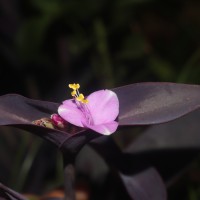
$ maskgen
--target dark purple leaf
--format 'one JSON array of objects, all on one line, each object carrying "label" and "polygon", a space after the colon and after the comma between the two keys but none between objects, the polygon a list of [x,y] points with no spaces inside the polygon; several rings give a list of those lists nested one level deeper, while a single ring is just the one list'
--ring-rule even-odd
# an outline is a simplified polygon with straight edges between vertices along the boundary
[{"label": "dark purple leaf", "polygon": [[[170,121],[196,109],[199,107],[200,97],[200,86],[170,83],[139,83],[113,89],[118,95],[120,104],[120,111],[118,119],[120,125],[142,125],[153,124]],[[37,135],[52,142],[64,152],[74,154],[78,152],[83,145],[92,139],[93,139],[102,135],[90,131],[85,131],[85,129],[81,129],[71,132],[67,130],[62,130],[52,129],[35,125],[31,122],[43,118],[49,118],[52,113],[57,113],[58,103],[47,102],[29,99],[18,95],[5,95],[0,97],[0,125],[8,125],[13,126],[27,130]]]},{"label": "dark purple leaf", "polygon": [[102,156],[108,165],[113,167],[120,171],[120,172],[124,174],[129,175],[137,174],[139,171],[144,170],[152,166],[156,168],[161,175],[164,180],[168,185],[172,182],[174,177],[178,174],[192,161],[198,156],[199,150],[193,149],[184,149],[186,148],[180,149],[160,149],[143,151],[131,152],[122,152],[116,144],[111,138],[105,138],[101,137],[103,138],[96,139],[91,142],[90,145],[94,149]]},{"label": "dark purple leaf", "polygon": [[157,168],[164,178],[168,183],[172,183],[173,179],[171,178],[176,177],[177,179],[177,174],[181,175],[180,172],[187,169],[189,163],[197,157],[200,150],[200,133],[199,135],[200,127],[199,119],[200,117],[200,111],[198,110],[183,117],[168,123],[153,126],[148,129],[129,145],[129,147],[124,150],[124,154],[131,154],[140,155],[142,159],[146,155],[147,159],[151,160]]},{"label": "dark purple leaf", "polygon": [[174,177],[177,177],[177,174],[182,175],[179,173],[184,171],[182,170],[187,170],[188,164],[194,160],[198,155],[200,148],[200,133],[199,135],[200,125],[199,121],[200,115],[200,111],[198,110],[173,121],[166,123],[158,125],[153,126],[147,129],[134,140],[133,140],[130,146],[122,151],[121,151],[111,138],[108,139],[104,138],[94,139],[90,145],[107,161],[109,165],[113,165],[117,168],[124,173],[131,174],[136,173],[140,169],[144,169],[149,166],[154,166],[159,172],[167,183],[172,183]]},{"label": "dark purple leaf", "polygon": [[65,139],[71,136],[70,135],[69,133],[65,133],[61,131],[47,128],[41,126],[37,126],[32,123],[35,119],[36,120],[47,117],[48,118],[49,118],[51,114],[56,112],[57,110],[58,104],[54,103],[35,100],[29,99],[19,95],[11,94],[9,95],[5,95],[0,97],[0,125],[9,125],[21,128],[27,130],[53,142],[54,143],[58,146],[60,146]]},{"label": "dark purple leaf", "polygon": [[47,102],[36,100],[29,99],[19,95],[15,94],[7,94],[9,95],[4,95],[0,97],[0,125],[33,125],[32,123],[34,120],[46,117],[50,117],[51,114],[56,112],[57,110],[58,104],[49,102]]},{"label": "dark purple leaf", "polygon": [[[93,140],[90,144],[105,160],[112,168],[116,168],[121,173],[125,174],[125,176],[130,178],[136,176],[150,167],[155,167],[167,183],[168,185],[173,182],[173,178],[176,178],[182,171],[199,153],[195,150],[190,150],[186,149],[178,150],[176,149],[172,150],[168,149],[162,150],[164,149],[158,149],[154,151],[150,151],[127,153],[120,151],[119,147],[115,143],[111,138],[102,138],[97,139]],[[123,182],[126,188],[130,186],[127,186],[128,182]],[[141,191],[136,186],[135,190],[140,193]],[[164,184],[160,185],[161,192]],[[147,194],[150,188],[146,188],[143,190],[147,190]],[[146,181],[150,177],[146,176]],[[152,181],[151,184],[155,184]],[[134,185],[131,187],[135,187]],[[144,179],[145,181],[145,174]]]},{"label": "dark purple leaf", "polygon": [[124,183],[125,187],[128,192],[130,196],[133,200],[165,200],[167,199],[167,195],[165,186],[161,178],[155,169],[151,168],[150,168],[143,171],[141,172],[132,176],[128,176],[126,175],[120,174],[121,178]]},{"label": "dark purple leaf", "polygon": [[[118,119],[120,125],[142,125],[155,124],[169,121],[182,116],[198,108],[200,104],[200,86],[169,83],[140,83],[113,89],[118,94],[120,105],[120,111]],[[52,129],[35,125],[31,122],[43,118],[49,118],[51,114],[56,113],[59,104],[29,99],[18,95],[6,95],[0,97],[0,125],[6,125],[13,126],[27,130],[38,135],[43,138],[52,142],[56,145],[63,151],[66,161],[66,163],[72,160],[74,156],[84,144],[100,135],[84,129],[79,129],[72,132],[65,130]],[[91,144],[105,159],[109,164],[113,165],[121,171],[127,174],[135,174],[139,171],[147,169],[150,166],[156,166],[155,156],[155,152],[141,152],[125,153],[121,152],[115,144],[111,142],[110,138],[105,136]],[[130,181],[127,176],[123,176],[126,183]],[[137,188],[134,193],[140,197]],[[146,180],[141,178],[144,176],[138,176],[138,180]],[[145,176],[144,177],[148,177],[148,172]],[[132,194],[128,188],[129,194]],[[162,152],[159,157],[163,156]],[[141,198],[145,198],[142,195]],[[157,153],[157,158],[159,158]]]},{"label": "dark purple leaf", "polygon": [[198,85],[179,84],[173,83],[138,83],[134,84],[125,86],[114,89],[113,90],[117,95],[119,99],[120,104],[119,123],[121,125],[145,125],[156,124],[166,122],[175,119],[188,113],[200,107],[200,86]]},{"label": "dark purple leaf", "polygon": [[19,95],[14,94],[5,95],[0,97],[0,125],[4,125],[17,127],[26,130],[52,142],[64,152],[73,154],[77,153],[80,148],[88,141],[94,138],[99,136],[98,134],[89,132],[89,131],[85,132],[85,129],[77,128],[73,129],[73,132],[62,130],[48,128],[36,125],[32,123],[35,119],[36,120],[43,118],[50,118],[50,114],[57,113],[57,109],[59,104],[55,103],[36,100],[29,99]]},{"label": "dark purple leaf", "polygon": [[24,196],[7,187],[1,183],[0,184],[0,198],[2,198],[8,200],[27,200]]},{"label": "dark purple leaf", "polygon": [[173,121],[167,123],[151,126],[140,135],[137,140],[134,140],[124,151],[128,153],[139,152],[150,151],[164,149],[196,149],[200,149],[200,125],[199,121],[200,117],[200,112],[198,109],[197,111],[190,113],[187,115]]}]

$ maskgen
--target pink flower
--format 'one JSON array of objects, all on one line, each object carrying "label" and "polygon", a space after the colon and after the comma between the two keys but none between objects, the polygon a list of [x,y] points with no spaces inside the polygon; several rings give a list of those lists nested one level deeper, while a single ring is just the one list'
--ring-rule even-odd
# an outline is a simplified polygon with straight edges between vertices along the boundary
[{"label": "pink flower", "polygon": [[95,92],[91,94],[85,99],[82,93],[81,95],[78,90],[80,86],[79,84],[69,84],[69,87],[73,89],[72,95],[75,99],[66,100],[58,107],[58,112],[61,117],[68,122],[77,126],[82,127],[88,128],[93,130],[104,135],[109,135],[115,132],[118,126],[118,122],[114,121],[117,117],[119,113],[119,103],[117,95],[113,91],[109,90],[100,90]]}]

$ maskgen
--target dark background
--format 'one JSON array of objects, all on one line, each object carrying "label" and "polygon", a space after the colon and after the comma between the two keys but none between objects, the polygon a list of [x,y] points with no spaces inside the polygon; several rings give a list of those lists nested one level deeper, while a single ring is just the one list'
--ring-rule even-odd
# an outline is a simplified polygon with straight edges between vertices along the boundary
[{"label": "dark background", "polygon": [[[30,98],[60,102],[69,97],[70,92],[68,88],[69,83],[80,83],[82,92],[86,95],[93,91],[104,88],[112,88],[137,82],[156,81],[161,81],[200,84],[200,2],[191,0],[110,0],[29,0],[0,0],[0,94],[17,93]],[[63,184],[61,157],[55,148],[38,138],[24,132],[6,128],[1,128],[0,155],[1,163],[0,181],[19,191],[42,193],[47,190]],[[176,182],[170,199],[184,191],[184,199],[197,200],[200,194],[199,182],[200,178],[194,180],[189,176],[185,175],[181,184]],[[122,146],[127,144],[125,138],[122,143],[117,134],[115,138]],[[199,172],[198,162],[195,162],[195,178]],[[88,177],[79,179],[97,181],[86,175],[80,175]],[[87,188],[86,184],[81,182],[83,188]]]}]

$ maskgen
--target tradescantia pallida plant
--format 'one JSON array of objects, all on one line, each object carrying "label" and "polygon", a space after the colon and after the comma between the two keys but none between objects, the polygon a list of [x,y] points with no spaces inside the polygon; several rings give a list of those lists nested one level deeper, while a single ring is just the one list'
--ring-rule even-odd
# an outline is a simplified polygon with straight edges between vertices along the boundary
[{"label": "tradescantia pallida plant", "polygon": [[[105,160],[106,162],[117,170],[122,181],[129,195],[130,199],[141,200],[153,199],[156,200],[163,200],[167,199],[165,187],[162,179],[157,171],[160,167],[156,164],[154,155],[156,151],[149,153],[146,148],[147,155],[141,151],[133,152],[122,152],[109,136],[117,130],[123,134],[123,127],[127,126],[146,125],[153,125],[171,121],[200,108],[200,86],[196,85],[192,85],[171,83],[138,83],[108,90],[103,90],[97,91],[85,97],[79,92],[80,84],[70,84],[69,86],[72,90],[72,99],[66,100],[61,104],[30,99],[14,94],[5,95],[0,97],[0,125],[12,126],[27,130],[55,144],[62,153],[64,160],[64,172],[66,176],[66,199],[74,199],[73,184],[74,178],[72,174],[73,170],[73,164],[77,154],[84,145],[89,143]],[[6,196],[8,188],[0,185],[2,198],[19,199],[22,197],[12,197],[12,193]]]}]

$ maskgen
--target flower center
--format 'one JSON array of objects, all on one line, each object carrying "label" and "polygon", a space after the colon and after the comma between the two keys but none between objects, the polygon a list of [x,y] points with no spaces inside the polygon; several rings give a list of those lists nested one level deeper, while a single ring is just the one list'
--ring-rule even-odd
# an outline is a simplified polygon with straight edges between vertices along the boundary
[{"label": "flower center", "polygon": [[79,92],[79,90],[80,86],[81,85],[73,83],[75,84],[69,84],[69,89],[70,87],[73,91],[71,93],[72,97],[73,97],[76,104],[79,109],[81,110],[84,115],[86,119],[88,124],[91,125],[95,124],[94,123],[90,112],[86,104],[89,102],[87,99],[86,100],[83,94]]}]

